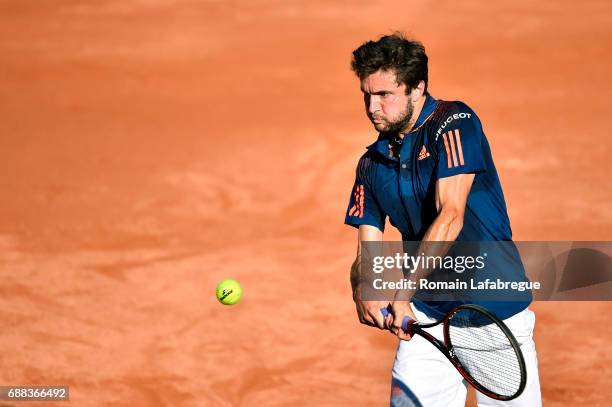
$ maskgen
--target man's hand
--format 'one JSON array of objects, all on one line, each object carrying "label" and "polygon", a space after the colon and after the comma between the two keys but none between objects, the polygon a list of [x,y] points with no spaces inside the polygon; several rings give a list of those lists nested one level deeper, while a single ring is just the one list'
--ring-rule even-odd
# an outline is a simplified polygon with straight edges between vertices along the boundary
[{"label": "man's hand", "polygon": [[404,332],[401,326],[405,316],[407,316],[416,321],[416,317],[413,312],[410,306],[410,302],[408,301],[395,300],[391,305],[391,311],[385,320],[385,328],[389,329],[393,334],[397,335],[398,338],[404,340],[411,340],[411,335]]},{"label": "man's hand", "polygon": [[386,329],[384,318],[380,310],[389,306],[390,302],[388,301],[363,301],[361,298],[361,291],[359,287],[353,292],[353,299],[355,303],[358,316],[361,323],[370,326],[376,327],[380,329]]},{"label": "man's hand", "polygon": [[370,326],[378,327],[380,329],[385,329],[384,318],[380,310],[388,306],[391,301],[364,301],[362,298],[362,287],[366,287],[371,286],[371,276],[366,274],[364,275],[361,270],[361,247],[362,241],[377,242],[381,242],[384,234],[378,228],[368,225],[359,225],[357,255],[351,267],[350,280],[353,293],[353,299],[355,303],[358,316],[361,323]]}]

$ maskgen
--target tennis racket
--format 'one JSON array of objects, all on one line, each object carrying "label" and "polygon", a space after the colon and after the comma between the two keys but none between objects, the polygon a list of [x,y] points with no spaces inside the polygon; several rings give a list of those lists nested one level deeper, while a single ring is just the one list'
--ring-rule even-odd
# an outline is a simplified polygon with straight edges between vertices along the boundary
[{"label": "tennis racket", "polygon": [[[440,321],[428,324],[421,324],[406,316],[402,322],[402,329],[413,337],[416,333],[426,339],[445,355],[467,382],[480,392],[494,399],[504,401],[511,400],[519,396],[525,388],[526,382],[526,371],[524,358],[515,337],[503,322],[483,307],[472,304],[465,304],[456,307],[451,311]],[[443,323],[444,341],[439,340],[424,330],[435,326]],[[387,308],[382,308],[381,312],[386,318],[391,310]]]}]

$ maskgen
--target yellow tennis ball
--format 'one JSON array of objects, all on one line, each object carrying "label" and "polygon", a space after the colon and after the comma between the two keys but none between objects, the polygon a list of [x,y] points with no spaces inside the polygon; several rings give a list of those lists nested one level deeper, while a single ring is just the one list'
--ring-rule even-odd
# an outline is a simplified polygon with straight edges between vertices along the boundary
[{"label": "yellow tennis ball", "polygon": [[235,280],[231,279],[225,279],[218,284],[216,288],[216,294],[217,298],[222,304],[227,305],[232,305],[236,304],[240,300],[242,293],[242,288],[239,283]]}]

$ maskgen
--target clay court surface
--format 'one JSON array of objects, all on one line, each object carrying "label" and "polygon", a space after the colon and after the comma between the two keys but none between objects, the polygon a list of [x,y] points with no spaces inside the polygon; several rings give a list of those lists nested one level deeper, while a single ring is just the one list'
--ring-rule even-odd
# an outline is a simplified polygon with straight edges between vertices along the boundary
[{"label": "clay court surface", "polygon": [[[363,41],[399,28],[425,42],[430,58],[430,90],[436,98],[464,100],[481,116],[502,181],[516,240],[608,240],[612,237],[610,103],[612,96],[612,6],[606,1],[505,2],[439,1],[368,2],[364,1],[73,1],[0,1],[0,324],[0,384],[68,384],[73,406],[387,406],[389,381],[396,341],[390,334],[358,324],[347,276],[356,246],[356,231],[342,224],[358,158],[375,135],[364,114],[357,80],[348,69],[350,52]],[[608,406],[612,398],[611,303],[534,303],[543,395],[546,406]],[[215,283],[230,276],[243,282],[244,300],[235,307],[220,306],[214,296]]]}]

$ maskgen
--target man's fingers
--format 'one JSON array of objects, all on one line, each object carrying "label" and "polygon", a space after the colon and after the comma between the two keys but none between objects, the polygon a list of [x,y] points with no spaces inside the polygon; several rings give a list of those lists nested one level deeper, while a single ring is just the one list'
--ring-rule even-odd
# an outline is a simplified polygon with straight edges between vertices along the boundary
[{"label": "man's fingers", "polygon": [[372,322],[365,320],[367,319],[362,318],[361,320],[360,318],[360,322],[365,325],[373,327],[376,327],[376,325]]},{"label": "man's fingers", "polygon": [[403,330],[401,329],[405,313],[400,310],[395,310],[395,313],[394,318],[392,322],[392,329],[394,333]]},{"label": "man's fingers", "polygon": [[406,333],[401,329],[400,328],[397,334],[398,338],[402,340],[409,340],[411,339],[411,335]]},{"label": "man's fingers", "polygon": [[387,329],[391,330],[393,320],[393,316],[392,313],[388,313],[386,317],[384,319],[384,328]]},{"label": "man's fingers", "polygon": [[402,327],[402,323],[396,321],[403,321],[403,316],[401,320],[395,319],[390,329],[392,333],[394,333],[400,339],[405,340],[409,340],[411,339],[411,335],[409,333],[405,332],[403,328]]},{"label": "man's fingers", "polygon": [[394,332],[396,332],[400,330],[402,330],[402,322],[404,317],[402,316],[396,316],[392,323],[392,328]]},{"label": "man's fingers", "polygon": [[362,305],[358,302],[356,302],[356,308],[359,320],[362,324],[370,326],[375,326],[374,322],[371,319]]},{"label": "man's fingers", "polygon": [[395,313],[393,322],[392,323],[391,331],[396,334],[399,339],[404,340],[410,340],[411,336],[409,333],[405,332],[402,326],[404,320],[406,316],[413,318],[412,316],[407,313],[406,309],[400,306],[396,306],[399,304],[395,304],[394,311]]},{"label": "man's fingers", "polygon": [[376,327],[375,323],[370,320],[366,319],[364,316],[360,316],[359,321],[363,324],[374,327],[375,325]]},{"label": "man's fingers", "polygon": [[368,309],[368,313],[377,328],[381,329],[385,329],[385,321],[383,316],[379,309]]},{"label": "man's fingers", "polygon": [[388,329],[393,318],[392,314],[384,317],[380,309],[390,306],[388,302],[380,301],[356,301],[355,303],[359,319],[361,323],[370,326],[376,327],[380,329]]}]

